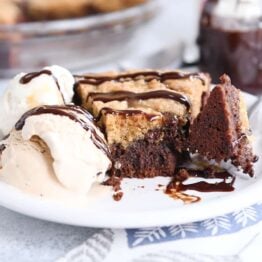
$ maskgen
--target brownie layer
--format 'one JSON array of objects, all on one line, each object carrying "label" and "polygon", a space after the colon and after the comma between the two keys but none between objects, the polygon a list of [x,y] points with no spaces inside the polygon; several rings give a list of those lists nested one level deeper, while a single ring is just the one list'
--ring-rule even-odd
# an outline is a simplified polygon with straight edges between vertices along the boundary
[{"label": "brownie layer", "polygon": [[113,173],[122,177],[130,177],[142,178],[160,176],[172,176],[178,163],[185,158],[184,152],[183,152],[181,147],[184,135],[183,132],[183,127],[179,120],[170,114],[165,114],[165,123],[162,128],[156,128],[148,131],[143,138],[132,142],[125,148],[120,144],[111,144],[111,151],[114,163],[115,163]]},{"label": "brownie layer", "polygon": [[112,145],[111,147],[113,159],[116,168],[112,171],[118,176],[125,177],[148,178],[158,176],[173,176],[176,166],[176,153],[170,149],[167,144],[163,143],[158,143],[154,142],[153,138],[159,135],[159,132],[156,130],[150,132],[144,139],[138,140],[134,142],[125,149],[120,145]]}]

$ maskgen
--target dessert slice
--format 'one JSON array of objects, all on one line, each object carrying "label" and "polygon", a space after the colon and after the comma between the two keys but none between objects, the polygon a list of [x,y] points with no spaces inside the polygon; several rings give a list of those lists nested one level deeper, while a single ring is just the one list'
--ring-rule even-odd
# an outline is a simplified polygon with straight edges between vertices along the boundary
[{"label": "dessert slice", "polygon": [[190,74],[177,71],[160,72],[158,71],[139,71],[137,72],[123,73],[119,74],[115,73],[110,73],[103,75],[86,75],[76,77],[77,82],[75,88],[76,93],[75,101],[89,110],[96,118],[98,124],[105,133],[111,152],[114,163],[114,172],[120,176],[141,178],[159,176],[169,176],[173,175],[177,163],[184,154],[183,146],[188,128],[188,123],[197,116],[200,111],[204,94],[209,92],[209,77],[203,73],[195,74]]},{"label": "dessert slice", "polygon": [[193,123],[190,129],[189,142],[190,143],[189,147],[191,152],[196,152],[210,160],[214,158],[217,162],[231,160],[232,164],[243,169],[244,173],[247,173],[251,176],[253,176],[253,164],[258,158],[252,153],[251,137],[246,107],[240,91],[233,86],[230,79],[226,74],[221,77],[221,84],[217,85],[212,91],[203,109]]}]

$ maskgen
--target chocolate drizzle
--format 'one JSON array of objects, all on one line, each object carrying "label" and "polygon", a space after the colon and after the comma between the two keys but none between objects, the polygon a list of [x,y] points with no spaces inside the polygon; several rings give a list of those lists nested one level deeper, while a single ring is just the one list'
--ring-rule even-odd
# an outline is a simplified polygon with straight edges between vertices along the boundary
[{"label": "chocolate drizzle", "polygon": [[41,76],[39,75],[45,74],[51,76],[52,76],[60,93],[64,103],[65,103],[65,99],[60,86],[58,80],[53,74],[50,70],[46,69],[36,72],[31,72],[27,74],[22,77],[21,78],[19,82],[24,85],[29,83],[30,82],[35,78]]},{"label": "chocolate drizzle", "polygon": [[6,147],[3,143],[1,146],[0,144],[0,155],[6,148]]},{"label": "chocolate drizzle", "polygon": [[[225,171],[221,172],[216,172],[212,169],[198,170],[187,169],[181,168],[176,173],[173,179],[168,185],[165,192],[167,194],[174,198],[183,200],[181,197],[189,196],[189,197],[195,197],[188,195],[182,192],[189,190],[193,190],[201,192],[229,192],[234,191],[234,186],[235,179],[232,175]],[[213,179],[221,179],[224,181],[214,183],[210,183],[205,181],[202,181],[190,184],[182,183],[190,177],[197,177]],[[193,198],[194,201],[190,202],[198,202],[200,198],[197,200]],[[225,181],[229,179],[231,180],[229,182]]]},{"label": "chocolate drizzle", "polygon": [[23,84],[27,84],[33,80],[35,78],[43,74],[50,75],[52,75],[52,72],[49,70],[46,69],[41,71],[35,72],[31,72],[25,75],[20,79],[20,83]]},{"label": "chocolate drizzle", "polygon": [[191,106],[191,104],[186,96],[182,95],[182,94],[167,90],[157,90],[153,91],[140,93],[136,93],[128,91],[118,91],[107,93],[95,93],[93,92],[89,93],[88,98],[86,99],[90,98],[94,101],[100,101],[106,103],[108,102],[118,100],[116,101],[131,100],[140,100],[157,99],[161,98],[174,100],[182,104],[189,110]]},{"label": "chocolate drizzle", "polygon": [[87,75],[81,76],[76,75],[75,77],[78,77],[83,78],[77,82],[80,84],[84,84],[99,85],[103,83],[108,81],[112,81],[123,82],[131,80],[138,80],[143,79],[144,81],[149,82],[153,80],[157,80],[161,82],[164,82],[168,80],[173,80],[186,79],[195,78],[200,79],[203,85],[205,84],[205,80],[202,78],[200,74],[196,73],[185,73],[176,71],[170,72],[163,72],[163,73],[156,71],[143,71],[141,72],[129,73],[112,76]]},{"label": "chocolate drizzle", "polygon": [[[73,121],[77,122],[78,123],[87,131],[91,130],[91,137],[93,141],[97,148],[101,150],[109,157],[110,153],[105,141],[104,140],[97,132],[95,128],[93,116],[87,111],[84,109],[78,106],[72,105],[68,105],[66,106],[43,106],[37,107],[25,113],[16,124],[15,126],[16,130],[21,130],[23,127],[27,118],[32,116],[44,114],[50,114],[64,116],[69,118]],[[86,119],[90,120],[88,121],[84,120]]]},{"label": "chocolate drizzle", "polygon": [[153,121],[156,119],[161,117],[161,115],[157,114],[150,114],[145,112],[141,110],[118,110],[106,107],[101,109],[99,115],[94,119],[98,122],[100,121],[102,116],[108,114],[119,115],[126,116],[141,115],[141,114],[145,116],[146,117],[148,121]]}]

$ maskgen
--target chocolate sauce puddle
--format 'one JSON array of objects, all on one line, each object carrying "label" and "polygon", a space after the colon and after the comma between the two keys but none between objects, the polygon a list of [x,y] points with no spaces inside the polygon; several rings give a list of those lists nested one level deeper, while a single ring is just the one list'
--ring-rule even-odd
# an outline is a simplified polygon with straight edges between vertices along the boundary
[{"label": "chocolate sauce puddle", "polygon": [[91,130],[91,138],[94,143],[98,149],[102,150],[108,157],[110,157],[110,153],[108,148],[107,147],[105,142],[96,131],[94,127],[81,119],[81,118],[76,115],[79,114],[87,118],[94,124],[94,120],[92,116],[89,112],[82,108],[78,106],[72,105],[68,105],[66,106],[43,106],[37,107],[25,113],[16,124],[15,126],[16,130],[21,130],[23,127],[27,118],[36,115],[47,114],[51,114],[63,116],[67,117],[81,125],[83,129],[87,131]]},{"label": "chocolate sauce puddle", "polygon": [[105,76],[87,75],[81,76],[75,75],[75,77],[79,77],[84,78],[78,81],[79,84],[84,84],[99,85],[107,81],[115,81],[122,82],[130,80],[138,80],[142,79],[147,82],[149,82],[153,80],[159,80],[160,82],[164,82],[168,80],[174,80],[185,79],[196,78],[200,80],[201,80],[202,84],[205,85],[205,81],[198,73],[194,73],[172,72],[165,72],[161,73],[157,71],[142,71],[144,72],[139,72],[123,74],[115,76]]},{"label": "chocolate sauce puddle", "polygon": [[60,86],[57,78],[53,75],[51,71],[47,69],[45,69],[38,72],[31,72],[25,75],[21,78],[19,82],[22,84],[27,84],[33,80],[35,78],[43,74],[45,74],[51,76],[52,76],[60,93],[64,103],[65,105],[65,99]]},{"label": "chocolate sauce puddle", "polygon": [[[200,197],[189,195],[183,192],[188,190],[192,190],[200,192],[230,192],[234,191],[234,187],[235,177],[225,171],[221,172],[216,172],[210,169],[201,170],[197,170],[181,168],[177,170],[175,176],[172,180],[168,185],[165,191],[166,194],[175,199],[180,199],[187,203],[192,203],[200,201]],[[209,179],[221,179],[224,181],[213,183],[211,183],[204,181],[188,184],[182,183],[191,177],[199,177]],[[230,182],[227,182],[228,179],[230,179]]]},{"label": "chocolate sauce puddle", "polygon": [[89,93],[88,98],[86,99],[90,98],[94,101],[100,101],[104,103],[117,100],[117,101],[132,100],[140,100],[157,99],[161,98],[174,100],[182,104],[189,110],[191,106],[191,104],[187,97],[179,93],[167,90],[157,90],[153,91],[140,93],[136,93],[128,91],[118,91],[107,93]]},{"label": "chocolate sauce puddle", "polygon": [[234,191],[234,188],[231,183],[227,183],[223,181],[224,182],[219,182],[214,184],[203,181],[199,182],[191,184],[186,184],[180,183],[178,187],[178,191],[195,190],[195,191],[204,192],[230,192]]}]

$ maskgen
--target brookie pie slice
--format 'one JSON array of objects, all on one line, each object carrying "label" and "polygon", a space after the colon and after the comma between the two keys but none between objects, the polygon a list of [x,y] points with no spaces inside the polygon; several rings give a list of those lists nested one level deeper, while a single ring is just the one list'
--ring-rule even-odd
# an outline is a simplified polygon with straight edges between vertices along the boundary
[{"label": "brookie pie slice", "polygon": [[77,103],[85,107],[96,117],[98,125],[101,127],[105,134],[110,147],[114,163],[114,170],[116,174],[125,177],[136,177],[141,178],[159,176],[170,176],[174,174],[176,164],[183,155],[183,141],[186,137],[189,121],[192,121],[199,113],[202,106],[204,94],[208,93],[210,81],[208,76],[202,73],[198,73],[190,74],[177,71],[160,72],[158,71],[138,71],[119,74],[115,73],[100,75],[87,75],[76,77],[77,82],[75,87]]},{"label": "brookie pie slice", "polygon": [[190,129],[190,152],[196,152],[210,160],[214,158],[217,162],[231,160],[232,164],[243,169],[244,173],[247,173],[251,176],[253,176],[253,164],[258,158],[252,153],[251,136],[246,107],[240,91],[231,84],[231,79],[226,75],[221,76],[221,84],[217,85],[211,92],[206,104],[201,112],[195,120]]}]

